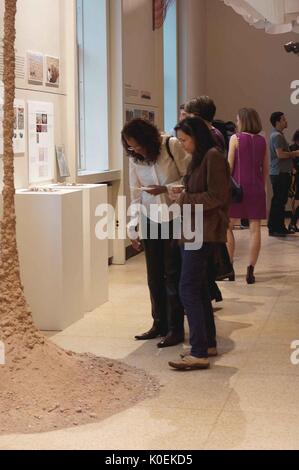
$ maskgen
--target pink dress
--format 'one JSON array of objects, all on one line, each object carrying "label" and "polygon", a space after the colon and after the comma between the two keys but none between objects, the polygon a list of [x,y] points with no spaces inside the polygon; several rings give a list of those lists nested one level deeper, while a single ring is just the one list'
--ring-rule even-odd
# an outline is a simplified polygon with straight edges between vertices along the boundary
[{"label": "pink dress", "polygon": [[235,153],[234,167],[232,174],[234,178],[241,186],[243,190],[243,199],[241,203],[232,203],[229,213],[230,218],[245,218],[253,220],[257,220],[266,219],[266,196],[265,187],[263,179],[263,163],[266,150],[266,142],[264,136],[244,133],[237,134],[239,145]]}]

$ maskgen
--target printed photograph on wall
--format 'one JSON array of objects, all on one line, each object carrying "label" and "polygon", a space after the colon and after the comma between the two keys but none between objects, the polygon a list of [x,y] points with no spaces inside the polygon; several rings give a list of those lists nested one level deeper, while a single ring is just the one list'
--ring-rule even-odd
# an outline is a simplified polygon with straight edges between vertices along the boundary
[{"label": "printed photograph on wall", "polygon": [[25,118],[24,114],[25,112],[24,107],[19,107],[17,108],[18,112],[18,126],[19,131],[23,131],[25,127],[24,120],[25,122]]},{"label": "printed photograph on wall", "polygon": [[149,121],[154,124],[155,122],[155,112],[151,111],[149,111]]},{"label": "printed photograph on wall", "polygon": [[132,114],[134,114],[134,118],[141,118],[141,110],[139,109],[134,109],[134,113]]},{"label": "printed photograph on wall", "polygon": [[46,85],[49,86],[55,87],[59,87],[60,67],[60,62],[59,58],[52,57],[50,56],[46,56]]},{"label": "printed photograph on wall", "polygon": [[33,52],[27,52],[27,75],[28,83],[30,84],[39,85],[43,85],[43,77],[44,79],[43,70],[43,60],[44,56],[42,54]]},{"label": "printed photograph on wall", "polygon": [[126,123],[130,122],[134,117],[134,111],[131,109],[126,109]]},{"label": "printed photograph on wall", "polygon": [[70,173],[67,161],[65,157],[64,147],[62,146],[56,146],[56,157],[58,166],[59,174],[60,177],[69,177],[70,175]]},{"label": "printed photograph on wall", "polygon": [[142,110],[141,115],[142,119],[149,120],[149,112],[146,110]]},{"label": "printed photograph on wall", "polygon": [[[13,146],[15,155],[20,155],[25,153],[25,102],[22,100],[18,100],[16,99],[14,103],[14,123],[13,142]],[[3,149],[4,145],[3,138],[4,137],[3,132],[3,121],[4,117],[3,110],[3,99],[0,92],[0,155],[3,155]]]}]

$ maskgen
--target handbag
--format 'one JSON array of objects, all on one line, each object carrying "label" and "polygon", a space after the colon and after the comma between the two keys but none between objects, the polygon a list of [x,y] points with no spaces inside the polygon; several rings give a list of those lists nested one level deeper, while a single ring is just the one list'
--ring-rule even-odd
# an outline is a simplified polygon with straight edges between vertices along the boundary
[{"label": "handbag", "polygon": [[[243,189],[241,185],[231,176],[231,195],[233,203],[241,203],[243,200]],[[238,163],[239,177],[239,181],[241,180],[240,175],[240,146],[239,137],[238,139],[239,144],[238,147]]]},{"label": "handbag", "polygon": [[231,197],[233,202],[236,203],[241,203],[243,199],[243,190],[240,184],[237,183],[235,179],[231,176]]}]

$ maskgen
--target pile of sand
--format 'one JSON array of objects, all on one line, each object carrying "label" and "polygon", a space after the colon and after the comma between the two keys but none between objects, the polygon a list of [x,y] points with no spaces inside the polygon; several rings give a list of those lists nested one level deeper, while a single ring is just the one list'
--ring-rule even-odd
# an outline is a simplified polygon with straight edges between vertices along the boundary
[{"label": "pile of sand", "polygon": [[44,337],[33,325],[29,316],[18,318],[17,316],[0,318],[0,339],[4,342],[6,350],[6,364],[0,367],[0,433],[26,433],[43,432],[95,422],[131,406],[156,392],[159,387],[156,381],[141,370],[136,369],[117,361],[85,354],[80,355],[62,350]]}]

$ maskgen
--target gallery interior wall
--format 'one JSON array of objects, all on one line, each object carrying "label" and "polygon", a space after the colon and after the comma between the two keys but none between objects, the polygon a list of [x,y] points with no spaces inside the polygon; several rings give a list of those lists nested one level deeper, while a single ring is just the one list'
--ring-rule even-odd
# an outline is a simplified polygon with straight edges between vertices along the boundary
[{"label": "gallery interior wall", "polygon": [[[68,20],[72,19],[72,0],[45,0],[41,2],[36,0],[18,0],[17,6],[16,29],[16,57],[24,58],[25,62],[24,78],[16,78],[16,98],[26,100],[41,101],[53,103],[55,124],[54,128],[55,144],[67,146],[67,124],[66,120],[67,108],[66,98],[67,88],[67,75],[65,55],[66,45],[65,35],[68,30],[68,25],[66,21],[65,9],[68,8]],[[60,58],[60,83],[59,88],[50,88],[44,85],[40,86],[29,84],[27,80],[26,57],[27,51],[37,52]],[[26,152],[15,157],[15,181],[17,189],[28,186],[28,152],[26,148]],[[3,38],[4,0],[0,0],[0,15],[1,23],[0,34]],[[0,190],[2,190],[2,160],[0,160]],[[66,153],[70,150],[66,148]]]},{"label": "gallery interior wall", "polygon": [[271,128],[269,117],[273,111],[281,110],[287,114],[289,121],[288,137],[291,138],[294,130],[299,127],[299,105],[292,104],[290,99],[291,93],[290,85],[292,81],[299,80],[299,59],[293,54],[287,54],[282,47],[288,41],[299,41],[299,34],[270,35],[249,25],[229,7],[219,0],[207,0],[206,7],[207,36],[206,41],[206,92],[215,99],[218,107],[218,117],[227,120],[234,120],[239,107],[248,106],[256,108],[260,113],[267,135]]},{"label": "gallery interior wall", "polygon": [[[153,32],[152,2],[148,0],[123,0],[123,53],[124,75],[124,110],[128,109],[134,109],[147,110],[155,113],[156,123],[160,129],[164,129],[163,116],[164,99],[163,94],[164,86],[163,63],[163,28]],[[127,197],[128,202],[130,199],[128,166],[128,159],[125,155],[124,166],[124,193]],[[127,245],[131,244],[128,240]]]}]

